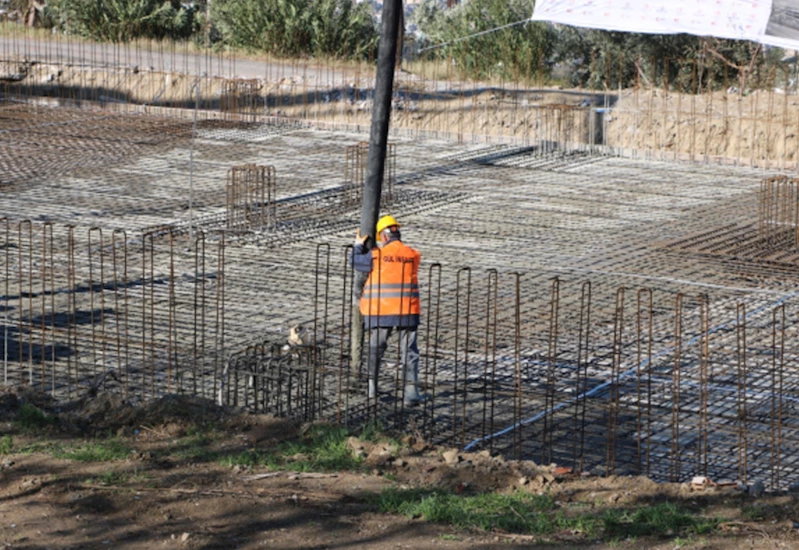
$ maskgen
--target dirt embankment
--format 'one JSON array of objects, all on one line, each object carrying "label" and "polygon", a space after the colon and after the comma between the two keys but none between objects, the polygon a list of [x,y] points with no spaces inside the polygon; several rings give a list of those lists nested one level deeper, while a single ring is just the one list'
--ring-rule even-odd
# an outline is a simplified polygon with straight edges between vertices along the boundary
[{"label": "dirt embankment", "polygon": [[[401,75],[397,80],[392,125],[396,129],[445,134],[463,139],[478,136],[589,145],[601,145],[620,149],[654,151],[665,157],[723,159],[745,164],[789,165],[799,159],[799,97],[776,90],[761,90],[741,95],[733,90],[691,95],[655,89],[628,90],[605,94],[584,90],[542,89],[532,90],[513,85],[499,89],[458,82],[424,81],[417,75]],[[314,71],[280,71],[281,77],[271,81],[267,78],[245,80],[152,71],[137,66],[115,70],[37,63],[0,63],[0,90],[31,96],[46,96],[103,102],[108,107],[123,103],[147,106],[193,108],[199,91],[199,107],[237,115],[267,115],[326,123],[368,126],[371,115],[371,81],[358,74],[336,76],[346,84],[332,84],[319,79]]]}]

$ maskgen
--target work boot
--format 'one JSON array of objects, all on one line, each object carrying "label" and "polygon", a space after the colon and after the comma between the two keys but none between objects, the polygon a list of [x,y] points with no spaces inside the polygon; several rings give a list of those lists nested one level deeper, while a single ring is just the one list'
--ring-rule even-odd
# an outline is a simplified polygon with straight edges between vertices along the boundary
[{"label": "work boot", "polygon": [[375,399],[377,396],[377,384],[375,379],[369,379],[368,382],[368,398],[371,399]]},{"label": "work boot", "polygon": [[429,395],[425,393],[420,393],[418,390],[417,385],[414,384],[405,386],[404,401],[405,406],[412,406],[423,402],[429,399]]}]

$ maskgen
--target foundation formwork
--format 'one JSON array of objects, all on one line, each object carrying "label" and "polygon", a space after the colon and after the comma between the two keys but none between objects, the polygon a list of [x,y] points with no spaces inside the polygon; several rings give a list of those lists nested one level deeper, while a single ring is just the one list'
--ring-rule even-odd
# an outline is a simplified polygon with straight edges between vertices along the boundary
[{"label": "foundation formwork", "polygon": [[[699,474],[717,479],[761,479],[776,489],[798,481],[793,459],[797,445],[796,311],[793,269],[734,251],[742,227],[758,227],[762,170],[617,158],[536,146],[457,145],[438,139],[395,140],[395,180],[390,212],[403,221],[405,241],[422,252],[423,323],[420,327],[421,379],[432,400],[410,409],[402,405],[396,342],[386,354],[378,400],[367,401],[363,373],[348,369],[352,273],[346,260],[359,213],[346,181],[347,147],[359,144],[363,135],[238,121],[199,121],[195,135],[190,119],[1,103],[0,289],[3,293],[3,383],[29,385],[67,400],[93,387],[122,393],[133,402],[171,392],[189,392],[252,410],[359,425],[376,418],[389,427],[417,432],[431,441],[603,473],[646,473],[657,479],[684,480]],[[268,206],[256,198],[246,208],[270,208],[270,223],[228,229],[226,176],[231,168],[246,165],[273,166],[276,176]]]}]

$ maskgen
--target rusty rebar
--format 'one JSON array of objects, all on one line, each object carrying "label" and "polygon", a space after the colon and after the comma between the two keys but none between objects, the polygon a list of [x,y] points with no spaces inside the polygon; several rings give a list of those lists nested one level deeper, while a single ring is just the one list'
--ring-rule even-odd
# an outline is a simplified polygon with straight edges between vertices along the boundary
[{"label": "rusty rebar", "polygon": [[99,245],[96,249],[99,251],[100,263],[100,314],[100,328],[101,335],[100,339],[102,347],[101,351],[102,371],[105,371],[106,366],[105,347],[105,302],[103,289],[104,285],[103,236],[102,229],[98,227],[91,227],[88,231],[88,253],[89,275],[90,301],[90,317],[92,340],[92,352],[93,372],[94,376],[98,376],[96,348],[97,338],[95,328],[95,285],[93,265],[93,249],[92,234],[97,233],[99,237]]},{"label": "rusty rebar", "polygon": [[[49,292],[45,287],[47,264],[43,261],[43,290],[42,309],[43,313],[42,326],[42,356],[43,374],[45,359],[46,349],[45,336],[45,297],[48,293],[50,297],[50,330],[53,340],[51,344],[50,356],[51,362],[51,384],[50,391],[52,397],[56,398],[56,356],[55,323],[56,310],[55,303],[55,255],[54,244],[53,225],[50,221],[43,224],[43,245],[46,252],[47,248],[47,233],[49,228],[49,265],[50,285]],[[44,376],[43,378],[43,392],[44,390]]]},{"label": "rusty rebar", "polygon": [[3,380],[6,387],[8,384],[8,362],[9,352],[8,348],[9,310],[9,292],[10,270],[10,223],[8,217],[2,217],[0,220],[4,221],[5,225],[5,238],[4,242],[5,256],[5,281],[4,304],[4,320],[3,324],[4,330]]},{"label": "rusty rebar", "polygon": [[[424,408],[423,432],[428,440],[432,437],[434,428],[435,414],[436,390],[439,348],[439,333],[441,317],[441,263],[432,263],[428,269],[428,290],[426,307],[428,311],[426,327],[425,370],[425,391],[430,391],[430,408],[428,414],[427,401],[423,404]],[[435,308],[433,308],[433,290],[435,286]],[[428,380],[432,370],[432,383]],[[431,323],[434,328],[431,338]],[[432,357],[432,368],[430,365]]]},{"label": "rusty rebar", "polygon": [[709,318],[709,298],[705,295],[699,295],[699,319],[700,323],[699,340],[699,395],[697,451],[697,472],[704,476],[708,476],[708,423],[709,385],[710,376],[709,369],[709,358],[710,354],[709,343],[709,333],[710,329]]},{"label": "rusty rebar", "polygon": [[585,447],[585,435],[587,404],[586,394],[588,382],[588,366],[590,362],[590,327],[592,288],[591,281],[585,281],[581,287],[576,374],[576,395],[573,422],[573,434],[579,434],[578,438],[573,436],[573,463],[575,471],[582,472]]},{"label": "rusty rebar", "polygon": [[523,430],[522,417],[522,407],[523,403],[522,394],[521,342],[521,275],[518,273],[513,273],[515,279],[514,314],[514,359],[515,381],[514,418],[514,426],[515,444],[517,451],[516,456],[519,461],[522,457]]},{"label": "rusty rebar", "polygon": [[771,376],[771,440],[770,459],[771,485],[773,489],[778,488],[781,480],[781,459],[783,432],[783,402],[784,380],[786,315],[785,304],[782,304],[772,311],[772,353]]},{"label": "rusty rebar", "polygon": [[67,286],[69,290],[67,306],[66,326],[67,330],[67,341],[71,350],[67,357],[67,394],[70,399],[72,395],[71,372],[70,358],[74,356],[74,383],[75,390],[77,393],[79,381],[79,361],[77,331],[77,322],[76,315],[77,311],[76,298],[75,246],[74,225],[68,225],[68,249]]},{"label": "rusty rebar", "polygon": [[736,310],[737,376],[737,422],[739,479],[745,484],[748,480],[748,444],[747,421],[747,356],[746,333],[746,306],[742,303],[737,303]]},{"label": "rusty rebar", "polygon": [[672,407],[671,430],[670,479],[673,483],[679,481],[681,470],[680,441],[680,414],[682,355],[683,325],[683,293],[678,293],[675,298],[674,319],[674,363],[672,371]]},{"label": "rusty rebar", "polygon": [[[636,318],[637,348],[636,388],[637,402],[637,473],[649,475],[650,471],[650,441],[651,437],[652,359],[653,324],[653,294],[651,289],[641,288],[637,294],[637,314]],[[642,305],[646,305],[648,326],[645,351],[642,347]],[[641,398],[641,379],[644,372],[646,376],[646,393],[645,428],[644,425]],[[642,451],[644,435],[644,429],[646,434],[646,450]],[[642,454],[644,457],[645,468],[642,473]],[[645,371],[642,365],[646,364]],[[646,302],[642,300],[648,298]]]},{"label": "rusty rebar", "polygon": [[19,380],[22,384],[23,376],[22,372],[23,356],[23,298],[24,294],[23,287],[23,226],[27,227],[28,233],[28,274],[27,278],[28,284],[28,329],[31,336],[28,343],[28,384],[33,384],[33,367],[32,363],[33,351],[32,327],[33,309],[33,226],[31,220],[23,220],[18,223],[18,292],[20,305],[18,319],[18,339],[19,343],[18,352],[18,359],[20,367],[20,376]]},{"label": "rusty rebar", "polygon": [[[311,420],[317,414],[321,417],[322,412],[323,384],[322,380],[325,363],[324,351],[318,349],[317,341],[326,342],[327,338],[327,332],[329,305],[330,259],[331,248],[328,243],[321,243],[316,246],[314,278],[313,323],[313,330],[310,343],[303,341],[303,345],[309,346],[309,352],[312,356],[311,403]],[[320,299],[323,303],[322,312],[322,319],[320,325]],[[323,273],[324,279],[320,285],[320,277]],[[320,296],[320,287],[324,288]]]},{"label": "rusty rebar", "polygon": [[620,394],[619,388],[623,346],[624,342],[624,303],[626,290],[623,286],[617,289],[614,316],[614,328],[612,354],[611,374],[610,379],[607,415],[606,464],[606,475],[615,474],[618,417]]},{"label": "rusty rebar", "polygon": [[558,322],[560,310],[560,280],[556,277],[552,279],[551,289],[548,338],[547,347],[547,371],[545,385],[545,408],[543,420],[541,464],[550,464],[552,460],[552,441],[554,429],[554,419],[555,391],[558,345]]},{"label": "rusty rebar", "polygon": [[[128,264],[127,233],[121,229],[117,229],[112,232],[112,261],[113,277],[114,307],[117,314],[116,324],[117,348],[117,359],[118,369],[122,377],[124,390],[124,397],[127,402],[129,398],[129,365],[130,361],[129,350],[129,344],[130,340],[128,323],[129,319],[128,303]],[[124,360],[122,352],[122,333],[119,318],[119,274],[117,254],[117,234],[122,236],[122,275],[124,334]],[[124,372],[122,367],[124,364]]]},{"label": "rusty rebar", "polygon": [[[349,339],[348,329],[351,325],[352,307],[346,307],[353,298],[354,268],[351,261],[354,245],[348,245],[344,248],[342,285],[340,339],[339,355],[340,359],[339,370],[339,392],[337,410],[337,420],[340,425],[342,421],[341,401],[343,392],[345,396],[344,410],[345,412],[344,421],[345,426],[349,424],[349,418],[352,369],[349,365],[349,350],[345,347]],[[346,385],[344,381],[344,374],[346,370]]]},{"label": "rusty rebar", "polygon": [[[471,267],[465,267],[458,270],[456,277],[456,314],[454,353],[453,408],[453,417],[452,421],[453,437],[457,435],[459,366],[460,336],[462,321],[465,326],[465,333],[463,349],[462,402],[462,414],[461,446],[465,446],[465,429],[466,403],[468,396],[468,364],[469,332],[471,308],[472,278]],[[461,277],[465,273],[466,282],[465,313],[462,315],[462,291]]]}]

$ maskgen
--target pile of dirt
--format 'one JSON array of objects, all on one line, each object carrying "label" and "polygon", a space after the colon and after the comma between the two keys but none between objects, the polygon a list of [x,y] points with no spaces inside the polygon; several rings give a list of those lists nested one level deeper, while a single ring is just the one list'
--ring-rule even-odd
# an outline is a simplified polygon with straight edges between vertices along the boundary
[{"label": "pile of dirt", "polygon": [[522,488],[533,491],[544,490],[558,478],[571,475],[571,470],[554,465],[543,467],[530,460],[518,461],[507,461],[500,455],[492,456],[487,450],[474,453],[462,452],[455,448],[445,449],[432,447],[408,435],[398,443],[365,441],[353,436],[348,439],[347,445],[354,457],[363,459],[365,465],[373,475],[383,476],[388,475],[402,484],[413,487],[430,487],[460,493],[466,491],[471,492],[504,491]]},{"label": "pile of dirt", "polygon": [[306,426],[297,419],[281,418],[264,415],[242,413],[229,418],[225,425],[230,432],[239,432],[249,447],[270,448],[284,441],[297,437]]},{"label": "pile of dirt", "polygon": [[0,387],[0,420],[12,420],[16,417],[20,408],[26,404],[30,404],[42,410],[48,411],[55,409],[55,401],[48,395],[35,390],[29,386],[8,386],[6,387]]},{"label": "pile of dirt", "polygon": [[31,404],[47,415],[57,420],[51,428],[69,434],[86,435],[116,433],[123,436],[132,435],[140,426],[159,427],[178,424],[183,430],[190,425],[218,422],[228,416],[227,411],[209,399],[186,395],[168,394],[138,407],[134,406],[122,396],[114,392],[90,391],[76,400],[64,403],[57,402],[50,397],[27,386],[0,388],[0,420],[14,421],[19,417],[20,409],[26,404]]}]

